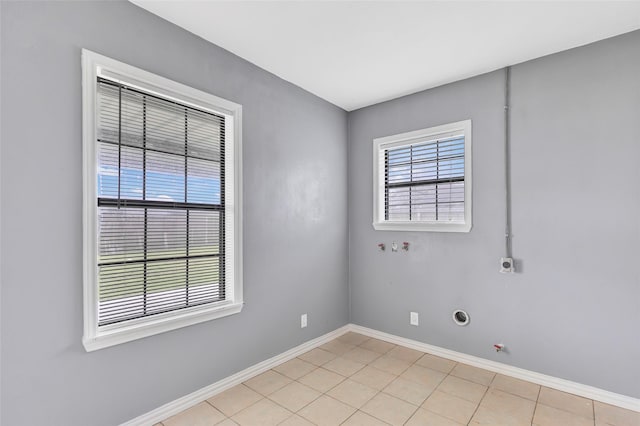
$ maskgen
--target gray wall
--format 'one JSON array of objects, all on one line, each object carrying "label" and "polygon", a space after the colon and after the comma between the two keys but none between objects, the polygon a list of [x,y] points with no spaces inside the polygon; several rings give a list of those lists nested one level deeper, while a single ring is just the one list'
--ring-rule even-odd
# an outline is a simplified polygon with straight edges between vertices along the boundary
[{"label": "gray wall", "polygon": [[[18,3],[2,2],[2,152],[1,156],[2,254],[2,425],[33,425],[95,426],[121,423],[347,323],[347,200],[346,195],[347,115],[344,111],[131,4],[122,2]],[[84,47],[244,105],[244,214],[245,308],[240,314],[86,354],[82,344],[81,79],[80,52]],[[299,329],[299,315],[305,311],[309,316],[309,328]]]},{"label": "gray wall", "polygon": [[[507,277],[496,272],[503,249],[503,193],[502,146],[503,72],[495,72],[353,112],[347,113],[128,3],[1,3],[1,37],[1,250],[2,423],[6,425],[109,425],[123,422],[349,322],[346,273],[350,269],[351,321],[368,327],[640,398],[640,342],[636,328],[640,318],[639,255],[640,177],[636,161],[640,154],[640,31],[524,64],[513,68],[513,202],[514,248],[521,272]],[[245,308],[241,314],[90,353],[82,348],[81,127],[80,49],[85,47],[244,105]],[[468,118],[474,119],[474,228],[467,234],[377,232],[372,229],[371,139]],[[409,253],[378,252],[377,242],[411,241]],[[466,308],[473,320],[467,328],[456,327],[450,318],[452,308]],[[410,310],[421,313],[419,328],[407,325]],[[302,312],[309,313],[309,327],[301,331],[297,323]],[[492,343],[505,342],[510,353],[494,353]]]},{"label": "gray wall", "polygon": [[[520,261],[520,273],[505,276],[498,272],[504,236],[503,120],[504,72],[498,71],[355,111],[349,115],[349,200],[351,319],[354,323],[461,352],[466,353],[640,398],[640,340],[637,327],[640,322],[640,291],[638,265],[640,234],[640,166],[640,32],[636,32],[515,66],[512,72],[512,164],[514,256]],[[469,118],[473,119],[473,230],[466,234],[373,231],[372,224],[372,139]],[[409,253],[378,252],[377,242],[410,241],[412,245]],[[471,325],[458,328],[450,318],[453,308],[465,308],[471,316]],[[420,313],[420,327],[409,326],[409,314],[412,310]],[[505,343],[509,353],[495,353],[493,343]]]}]

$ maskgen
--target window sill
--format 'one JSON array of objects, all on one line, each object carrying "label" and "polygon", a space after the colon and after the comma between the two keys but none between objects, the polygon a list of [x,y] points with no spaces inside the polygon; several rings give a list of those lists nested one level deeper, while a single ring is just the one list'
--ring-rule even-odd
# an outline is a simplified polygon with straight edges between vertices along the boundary
[{"label": "window sill", "polygon": [[202,306],[191,309],[161,314],[156,317],[141,319],[140,323],[124,326],[116,327],[101,331],[92,336],[83,336],[83,344],[87,352],[93,351],[173,330],[195,324],[231,315],[241,312],[243,305],[242,301],[235,303],[229,303],[203,307]]},{"label": "window sill", "polygon": [[375,230],[390,231],[410,231],[433,232],[461,232],[466,233],[471,231],[471,223],[445,223],[423,222],[373,222],[373,226]]}]

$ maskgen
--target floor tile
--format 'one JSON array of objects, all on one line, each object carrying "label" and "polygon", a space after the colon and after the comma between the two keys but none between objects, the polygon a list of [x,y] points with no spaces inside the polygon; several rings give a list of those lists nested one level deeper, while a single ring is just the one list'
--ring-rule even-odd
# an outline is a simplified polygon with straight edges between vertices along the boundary
[{"label": "floor tile", "polygon": [[451,372],[451,375],[471,381],[482,385],[487,386],[491,383],[495,375],[495,373],[489,371],[464,364],[458,363]]},{"label": "floor tile", "polygon": [[379,392],[374,389],[357,382],[347,379],[336,386],[326,394],[355,408],[359,408]]},{"label": "floor tile", "polygon": [[367,366],[350,377],[351,379],[358,382],[375,389],[380,390],[387,386],[390,382],[397,377],[387,372],[382,371],[370,366]]},{"label": "floor tile", "polygon": [[368,364],[380,370],[388,372],[395,375],[399,375],[411,366],[411,363],[400,359],[389,356],[381,356]]},{"label": "floor tile", "polygon": [[371,339],[359,345],[361,347],[381,354],[385,354],[397,346],[394,344],[380,340],[376,339]]},{"label": "floor tile", "polygon": [[292,413],[279,405],[267,399],[262,399],[262,400],[241,411],[232,417],[232,420],[243,426],[257,426],[255,425],[268,426],[277,425],[285,420],[292,415]]},{"label": "floor tile", "polygon": [[477,408],[477,404],[455,396],[437,390],[432,393],[422,405],[422,408],[463,424],[467,424]]},{"label": "floor tile", "polygon": [[594,420],[580,416],[555,408],[541,404],[537,404],[533,420],[533,425],[538,426],[594,426]]},{"label": "floor tile", "polygon": [[417,365],[421,366],[446,373],[450,373],[455,366],[457,362],[450,360],[429,354],[426,354],[416,361]]},{"label": "floor tile", "polygon": [[366,366],[364,363],[357,362],[343,357],[338,357],[327,363],[323,365],[323,368],[337,373],[346,377],[350,376]]},{"label": "floor tile", "polygon": [[497,374],[494,378],[490,386],[492,387],[530,400],[537,401],[538,395],[540,391],[540,386],[533,383],[499,374]]},{"label": "floor tile", "polygon": [[333,372],[321,368],[319,368],[300,378],[298,381],[322,393],[326,392],[344,380],[345,377]]},{"label": "floor tile", "polygon": [[381,355],[379,353],[365,349],[361,347],[357,347],[342,355],[343,357],[360,363],[367,364],[380,357]]},{"label": "floor tile", "polygon": [[312,423],[301,417],[297,415],[293,415],[279,425],[280,426],[314,426],[313,423]]},{"label": "floor tile", "polygon": [[434,390],[437,385],[427,385],[408,380],[402,377],[398,377],[382,390],[383,392],[399,398],[417,406],[421,405]]},{"label": "floor tile", "polygon": [[479,403],[484,396],[488,388],[485,386],[463,379],[449,375],[442,382],[437,389],[440,391],[465,399],[474,403]]},{"label": "floor tile", "polygon": [[296,412],[319,397],[321,393],[309,387],[297,382],[292,382],[269,396],[268,398],[294,413]]},{"label": "floor tile", "polygon": [[471,420],[470,425],[482,425],[499,426],[506,425],[510,426],[531,425],[535,406],[535,402],[495,389],[489,389]]},{"label": "floor tile", "polygon": [[431,387],[431,386],[435,387],[441,383],[446,376],[446,374],[438,371],[419,366],[414,364],[402,373],[400,376],[408,380],[416,382]]},{"label": "floor tile", "polygon": [[234,415],[243,409],[249,406],[263,398],[263,396],[243,384],[240,384],[206,400],[212,405],[224,414],[225,416],[230,417]]},{"label": "floor tile", "polygon": [[297,357],[304,361],[308,362],[317,366],[321,366],[326,363],[338,356],[331,352],[318,348],[314,348],[314,349],[303,354]]},{"label": "floor tile", "polygon": [[320,346],[320,348],[324,350],[332,353],[336,355],[340,356],[346,353],[355,348],[355,345],[348,344],[337,340],[333,340]]},{"label": "floor tile", "polygon": [[345,343],[353,345],[359,345],[369,340],[370,340],[370,338],[361,334],[353,332],[349,332],[337,338],[337,340],[338,340]]},{"label": "floor tile", "polygon": [[378,393],[360,409],[362,411],[374,417],[392,425],[403,425],[414,413],[418,407],[414,405],[384,393]]},{"label": "floor tile", "polygon": [[388,424],[365,413],[361,411],[357,411],[342,424],[342,426],[387,426]]},{"label": "floor tile", "polygon": [[270,394],[292,382],[291,379],[283,375],[272,370],[269,370],[251,379],[247,380],[244,384],[255,391],[265,396]]},{"label": "floor tile", "polygon": [[617,426],[636,426],[640,425],[640,413],[633,411],[624,409],[606,404],[594,400],[595,420]]},{"label": "floor tile", "polygon": [[540,393],[537,403],[563,410],[586,418],[593,419],[594,414],[593,401],[589,399],[545,387],[542,387]]},{"label": "floor tile", "polygon": [[397,346],[388,352],[387,351],[387,355],[400,359],[407,362],[413,363],[423,356],[425,354],[422,352],[401,346]]},{"label": "floor tile", "polygon": [[405,425],[408,426],[459,426],[462,425],[458,423],[434,413],[421,408],[419,408],[416,412]]},{"label": "floor tile", "polygon": [[206,402],[202,402],[167,419],[162,422],[164,426],[210,426],[222,422],[226,417],[222,413]]},{"label": "floor tile", "polygon": [[328,425],[338,425],[342,423],[356,411],[356,409],[332,398],[325,395],[323,395],[299,411],[298,414],[313,423],[319,426]]},{"label": "floor tile", "polygon": [[317,368],[314,364],[307,362],[297,358],[294,358],[272,369],[277,372],[295,380],[307,374]]},{"label": "floor tile", "polygon": [[277,425],[290,426],[357,425],[458,426],[462,425],[487,426],[640,426],[640,413],[623,409],[492,372],[353,333],[349,333],[273,368],[153,426],[262,426]]}]

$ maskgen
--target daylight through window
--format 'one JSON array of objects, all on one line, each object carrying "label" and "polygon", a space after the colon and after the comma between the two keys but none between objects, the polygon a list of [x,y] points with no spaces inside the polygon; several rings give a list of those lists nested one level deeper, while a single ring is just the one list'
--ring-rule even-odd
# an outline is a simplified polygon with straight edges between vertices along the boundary
[{"label": "daylight through window", "polygon": [[374,228],[384,230],[468,231],[471,225],[470,204],[470,153],[471,125],[470,121],[466,121],[374,140]]},{"label": "daylight through window", "polygon": [[198,90],[88,51],[83,50],[84,258],[84,346],[89,351],[239,312],[242,308],[240,155],[241,149],[241,106]]}]

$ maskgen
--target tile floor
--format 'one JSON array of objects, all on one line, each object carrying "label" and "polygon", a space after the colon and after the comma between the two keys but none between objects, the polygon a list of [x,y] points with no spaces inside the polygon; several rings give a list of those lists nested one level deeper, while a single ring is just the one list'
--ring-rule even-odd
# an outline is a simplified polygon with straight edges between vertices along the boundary
[{"label": "tile floor", "polygon": [[449,426],[470,425],[605,426],[640,426],[640,414],[452,361],[353,333],[348,333],[340,337],[211,398],[160,423],[155,426],[268,425],[302,426],[307,425],[344,425],[353,426],[402,425]]}]

